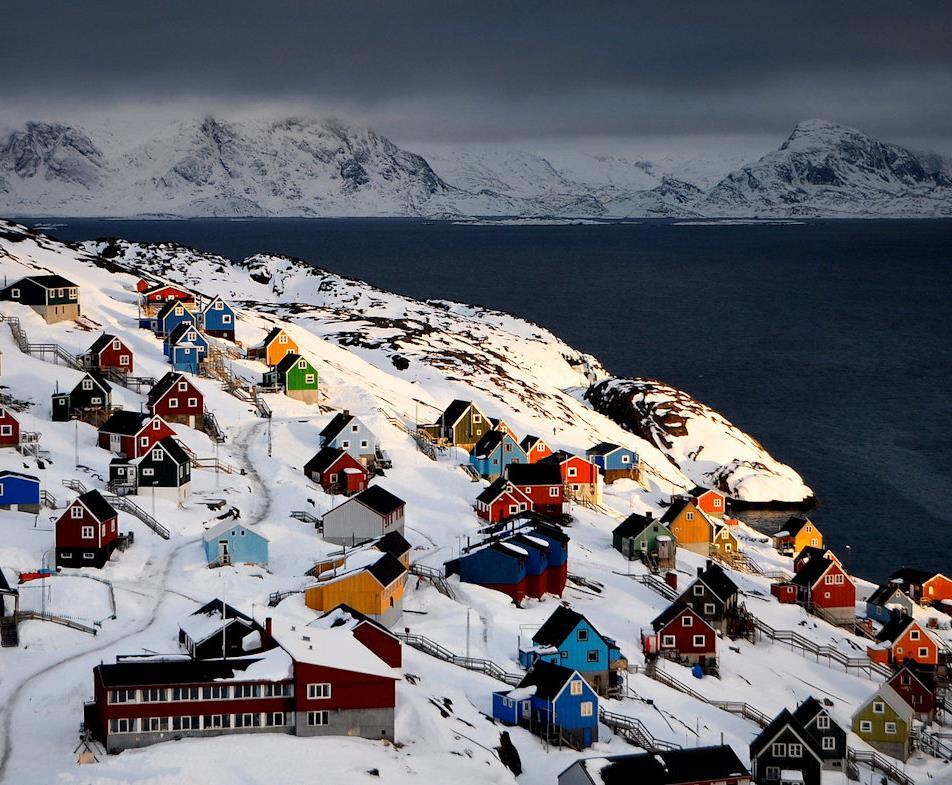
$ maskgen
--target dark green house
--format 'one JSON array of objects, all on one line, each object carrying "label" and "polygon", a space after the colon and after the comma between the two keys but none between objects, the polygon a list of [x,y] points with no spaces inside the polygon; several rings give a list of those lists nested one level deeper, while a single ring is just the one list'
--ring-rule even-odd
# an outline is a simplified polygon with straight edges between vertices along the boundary
[{"label": "dark green house", "polygon": [[492,427],[491,421],[474,402],[456,399],[451,403],[435,423],[419,426],[419,430],[440,444],[458,447],[470,451]]},{"label": "dark green house", "polygon": [[613,547],[630,560],[641,559],[647,563],[653,563],[660,568],[674,567],[677,543],[674,536],[668,527],[659,520],[655,519],[650,511],[644,515],[633,513],[612,531]]},{"label": "dark green house", "polygon": [[112,460],[109,468],[110,476],[109,489],[119,495],[131,494],[150,495],[174,501],[180,504],[188,500],[191,494],[191,459],[176,439],[170,436],[157,441],[142,457],[130,460],[124,457],[118,457]]},{"label": "dark green house", "polygon": [[308,403],[319,403],[318,373],[312,364],[299,354],[292,353],[286,355],[282,360],[263,375],[263,386],[270,388],[279,388],[284,391],[287,396]]}]

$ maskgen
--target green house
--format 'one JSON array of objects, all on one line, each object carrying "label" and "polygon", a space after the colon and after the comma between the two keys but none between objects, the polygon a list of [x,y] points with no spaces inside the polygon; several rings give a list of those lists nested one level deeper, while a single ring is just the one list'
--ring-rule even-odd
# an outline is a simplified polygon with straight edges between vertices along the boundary
[{"label": "green house", "polygon": [[676,551],[676,540],[669,528],[659,520],[655,519],[650,511],[643,515],[632,513],[612,531],[613,547],[630,560],[641,559],[647,562],[654,561],[661,569],[674,566]]},{"label": "green house", "polygon": [[299,354],[292,353],[286,355],[280,362],[263,375],[263,387],[278,388],[283,390],[287,396],[308,403],[318,403],[318,373],[312,364]]},{"label": "green house", "polygon": [[491,421],[474,402],[457,399],[453,401],[441,415],[438,421],[431,424],[418,426],[419,430],[441,444],[458,447],[470,451],[492,427]]},{"label": "green house", "polygon": [[905,761],[911,753],[911,736],[913,717],[913,710],[900,695],[888,685],[884,685],[862,705],[852,717],[852,731],[873,747],[887,755]]}]

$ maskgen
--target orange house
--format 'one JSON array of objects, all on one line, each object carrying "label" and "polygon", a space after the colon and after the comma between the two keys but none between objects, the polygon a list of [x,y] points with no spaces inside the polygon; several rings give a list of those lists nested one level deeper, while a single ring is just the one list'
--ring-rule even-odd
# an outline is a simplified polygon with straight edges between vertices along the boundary
[{"label": "orange house", "polygon": [[705,556],[710,555],[710,548],[714,541],[716,525],[714,521],[690,499],[681,499],[674,501],[659,521],[666,525],[676,538],[678,547],[682,547]]},{"label": "orange house", "polygon": [[543,459],[552,455],[553,451],[541,437],[532,435],[528,435],[520,441],[520,445],[526,453],[529,463],[535,463]]},{"label": "orange house", "polygon": [[823,548],[823,535],[815,525],[807,517],[791,516],[781,530],[773,534],[773,543],[776,550],[785,555],[793,556],[808,547],[817,548]]},{"label": "orange house", "polygon": [[938,664],[939,646],[928,630],[907,614],[897,611],[877,634],[878,643],[868,646],[868,655],[871,660],[886,665],[900,665],[907,660],[912,660],[921,665],[934,666]]},{"label": "orange house", "polygon": [[299,348],[295,341],[281,328],[273,328],[261,343],[249,348],[247,354],[248,359],[260,360],[269,366],[274,366],[281,362],[287,354],[299,354]]},{"label": "orange house", "polygon": [[403,599],[407,573],[407,569],[401,561],[389,553],[381,555],[373,551],[366,551],[349,558],[343,568],[333,569],[318,576],[318,583],[305,589],[305,604],[313,610],[326,612],[343,603],[386,626],[392,626],[402,613]]},{"label": "orange house", "polygon": [[936,573],[933,577],[929,579],[922,584],[922,588],[921,603],[927,605],[935,602],[952,600],[952,580],[940,573]]}]

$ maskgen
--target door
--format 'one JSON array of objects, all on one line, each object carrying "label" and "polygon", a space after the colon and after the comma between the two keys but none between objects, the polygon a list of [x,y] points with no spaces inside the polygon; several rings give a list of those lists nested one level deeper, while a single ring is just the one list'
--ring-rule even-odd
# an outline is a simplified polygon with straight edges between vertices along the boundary
[{"label": "door", "polygon": [[110,451],[115,452],[121,452],[121,436],[118,434],[110,434]]},{"label": "door", "polygon": [[230,563],[230,559],[229,544],[227,540],[219,540],[219,562],[222,564],[226,564]]}]

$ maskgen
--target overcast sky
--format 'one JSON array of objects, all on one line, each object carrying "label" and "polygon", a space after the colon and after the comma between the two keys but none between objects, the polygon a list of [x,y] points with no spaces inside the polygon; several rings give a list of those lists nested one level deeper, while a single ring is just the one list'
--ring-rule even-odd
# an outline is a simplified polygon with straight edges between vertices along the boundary
[{"label": "overcast sky", "polygon": [[466,2],[411,0],[324,2],[277,0],[29,1],[5,9],[0,55],[0,121],[10,125],[28,117],[49,118],[188,116],[212,112],[228,117],[266,113],[334,114],[366,123],[402,142],[497,142],[510,140],[755,135],[782,138],[800,118],[820,117],[852,125],[889,140],[930,145],[952,153],[952,3],[843,0],[768,2]]}]

